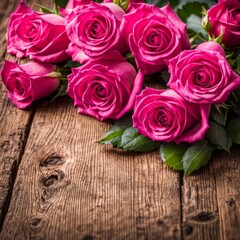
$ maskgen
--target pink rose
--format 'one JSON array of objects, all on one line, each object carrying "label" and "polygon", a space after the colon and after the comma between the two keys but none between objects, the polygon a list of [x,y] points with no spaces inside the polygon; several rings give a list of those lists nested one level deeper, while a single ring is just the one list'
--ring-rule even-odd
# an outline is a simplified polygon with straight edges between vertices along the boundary
[{"label": "pink rose", "polygon": [[215,42],[207,42],[202,44],[201,44],[194,50],[187,50],[182,52],[176,57],[170,60],[169,65],[169,72],[171,75],[168,86],[177,92],[188,101],[202,104],[209,103],[213,104],[222,103],[226,100],[231,92],[235,89],[240,87],[240,77],[233,71],[226,58],[223,50],[219,44]]},{"label": "pink rose", "polygon": [[143,74],[141,71],[137,74],[133,66],[126,61],[120,54],[116,52],[106,56],[106,57],[98,61],[90,61],[86,64],[78,68],[72,69],[73,73],[68,76],[69,83],[67,92],[74,100],[74,105],[78,107],[79,113],[92,116],[100,120],[109,119],[118,119],[129,111],[133,109],[133,107],[136,95],[142,90]]},{"label": "pink rose", "polygon": [[209,127],[208,120],[211,105],[203,104],[201,105],[188,102],[171,89],[165,90],[159,90],[150,88],[146,88],[136,99],[133,117],[133,126],[138,129],[139,133],[144,135],[154,140],[168,142],[173,141],[177,143],[184,142],[194,142],[203,139]]},{"label": "pink rose", "polygon": [[2,68],[1,73],[2,80],[7,89],[7,97],[11,100],[13,104],[22,109],[28,107],[32,102],[36,100],[47,96],[54,92],[58,87],[60,83],[59,79],[54,77],[48,77],[47,75],[54,71],[55,67],[51,64],[47,63],[33,62],[26,63],[19,66],[16,62],[5,61],[5,62]]},{"label": "pink rose", "polygon": [[228,47],[239,47],[240,45],[240,4],[239,0],[220,0],[219,3],[211,7],[207,12],[210,23],[210,30],[209,32],[211,36],[218,37],[221,33],[222,30],[223,32],[223,36],[222,43],[223,43]]},{"label": "pink rose", "polygon": [[122,34],[124,35],[125,39],[128,43],[132,53],[136,61],[137,67],[144,70],[146,75],[161,71],[167,67],[168,60],[177,55],[183,50],[191,47],[188,39],[185,25],[171,8],[169,4],[161,9],[156,6],[142,3],[133,5],[136,9],[125,15],[121,27]]},{"label": "pink rose", "polygon": [[54,62],[52,63],[60,62],[66,60],[70,58],[66,52],[69,42],[65,29],[65,20],[58,15],[52,14],[45,14],[37,13],[32,10],[21,0],[16,10],[11,14],[8,26],[7,39],[7,52],[13,54],[20,58],[27,56],[31,59],[35,59],[44,62]]},{"label": "pink rose", "polygon": [[90,4],[91,2],[91,0],[69,0],[67,4],[65,9],[72,9],[76,7],[81,5]]},{"label": "pink rose", "polygon": [[120,34],[120,30],[119,29],[121,21],[125,12],[117,5],[113,3],[106,3],[98,4],[93,2],[89,5],[82,5],[75,8],[72,11],[66,18],[66,28],[68,36],[71,40],[71,44],[69,46],[68,53],[72,56],[73,60],[83,63],[88,59],[88,57],[98,59],[102,57],[105,53],[111,50],[118,50],[123,53],[127,51],[127,46],[123,38]]}]

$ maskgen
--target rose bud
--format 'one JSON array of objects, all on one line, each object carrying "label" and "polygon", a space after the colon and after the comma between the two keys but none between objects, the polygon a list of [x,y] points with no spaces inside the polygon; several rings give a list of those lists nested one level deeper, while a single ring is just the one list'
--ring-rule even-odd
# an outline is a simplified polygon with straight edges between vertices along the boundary
[{"label": "rose bud", "polygon": [[222,43],[224,43],[226,47],[239,47],[240,45],[240,4],[239,0],[220,0],[219,3],[211,7],[207,12],[208,17],[210,22],[210,27],[209,34],[213,37],[217,37],[223,34]]},{"label": "rose bud", "polygon": [[162,90],[147,88],[141,92],[141,94],[137,96],[132,119],[133,119],[133,126],[138,129],[138,132],[156,141],[161,141],[168,142],[173,141],[177,143],[183,142],[187,142],[191,143],[203,139],[209,127],[208,120],[211,105],[207,104],[196,104],[188,102],[182,98],[179,94],[170,89]]},{"label": "rose bud", "polygon": [[60,83],[59,79],[55,77],[47,77],[54,71],[55,67],[49,63],[31,62],[20,65],[14,62],[5,61],[1,71],[1,77],[3,82],[7,89],[7,95],[8,97],[16,107],[23,109],[29,106],[34,101],[38,99],[43,98],[53,93],[58,87]]}]

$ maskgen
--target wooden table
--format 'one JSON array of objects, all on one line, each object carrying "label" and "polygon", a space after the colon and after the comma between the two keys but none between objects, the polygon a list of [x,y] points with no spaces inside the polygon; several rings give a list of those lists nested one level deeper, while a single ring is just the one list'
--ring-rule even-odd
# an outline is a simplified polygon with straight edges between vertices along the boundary
[{"label": "wooden table", "polygon": [[[161,160],[157,151],[149,154],[135,154],[117,150],[109,146],[100,145],[94,142],[101,138],[110,125],[85,116],[78,115],[71,99],[67,97],[58,98],[55,102],[49,103],[44,100],[39,102],[29,109],[25,111],[15,108],[7,98],[5,88],[1,82],[0,87],[0,234],[0,240],[13,239],[63,240],[120,239],[163,240],[168,239],[219,240],[240,240],[240,148],[235,146],[231,154],[220,151],[214,154],[212,161],[205,167],[188,177],[184,177],[181,173],[170,170]],[[5,36],[9,13],[16,8],[18,0],[0,0],[0,59],[11,57],[5,54],[6,43]],[[34,2],[51,7],[51,0],[27,0],[28,4],[32,7]]]}]

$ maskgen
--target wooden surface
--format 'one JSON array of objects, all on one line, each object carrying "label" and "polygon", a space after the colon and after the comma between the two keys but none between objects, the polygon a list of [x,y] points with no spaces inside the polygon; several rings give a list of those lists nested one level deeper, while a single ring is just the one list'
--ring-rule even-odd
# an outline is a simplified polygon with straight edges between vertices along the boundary
[{"label": "wooden surface", "polygon": [[[78,115],[76,110],[73,106],[72,100],[67,97],[60,98],[52,103],[48,103],[44,99],[25,111],[15,108],[7,98],[4,86],[0,82],[0,239],[36,239],[40,240],[60,239],[67,240],[118,239],[163,240],[168,239],[219,240],[240,240],[240,147],[235,147],[231,154],[221,152],[215,153],[210,164],[185,179],[182,174],[171,170],[162,163],[157,151],[149,154],[134,154],[114,149],[110,146],[100,145],[94,142],[100,139],[109,127],[109,123],[102,123],[89,117]],[[9,12],[15,8],[18,1],[10,0],[0,0],[0,50],[1,66],[4,58],[10,58],[5,52],[6,41],[5,36]],[[29,5],[33,6],[34,2],[51,7],[51,0],[28,0]]]}]

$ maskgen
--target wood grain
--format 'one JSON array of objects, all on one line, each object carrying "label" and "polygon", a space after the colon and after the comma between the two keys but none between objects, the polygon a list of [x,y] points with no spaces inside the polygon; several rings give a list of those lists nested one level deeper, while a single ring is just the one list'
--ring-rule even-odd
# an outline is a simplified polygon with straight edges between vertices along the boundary
[{"label": "wood grain", "polygon": [[[180,174],[172,171],[162,163],[157,151],[149,154],[136,154],[114,149],[110,146],[100,145],[94,142],[100,139],[109,127],[109,123],[102,123],[89,117],[81,116],[77,114],[72,102],[68,97],[60,98],[55,102],[49,103],[45,100],[41,101],[27,111],[19,110],[13,106],[7,98],[5,89],[0,82],[0,236],[1,240],[21,239],[94,240],[116,239],[165,240],[191,240],[240,240],[240,166],[239,161],[240,151],[239,147],[235,147],[231,154],[221,152],[215,153],[210,164],[188,177],[184,177]],[[9,12],[16,8],[18,1],[10,0],[0,1],[0,54],[1,66],[3,57],[14,59],[5,53],[6,42],[5,35]],[[27,0],[28,4],[36,9],[35,3],[51,7],[52,0]]]},{"label": "wood grain", "polygon": [[19,170],[11,203],[0,239],[126,239],[181,239],[179,191],[179,174],[171,171],[160,161],[157,151],[151,154],[131,154],[94,143],[96,140],[100,139],[108,127],[107,123],[100,123],[92,118],[78,115],[71,102],[66,99],[62,99],[43,108],[38,108],[32,124],[31,130]]}]

